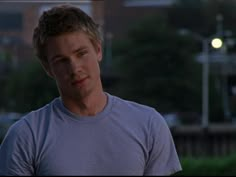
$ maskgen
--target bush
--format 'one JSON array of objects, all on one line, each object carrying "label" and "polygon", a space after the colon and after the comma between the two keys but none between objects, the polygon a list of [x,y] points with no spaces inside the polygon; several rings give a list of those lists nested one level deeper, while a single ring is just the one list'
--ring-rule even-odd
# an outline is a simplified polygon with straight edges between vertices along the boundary
[{"label": "bush", "polygon": [[236,154],[234,154],[227,156],[223,157],[219,157],[209,158],[205,157],[199,158],[194,158],[186,157],[181,159],[181,162],[183,170],[175,175],[176,176],[225,176],[234,175],[236,174],[236,170],[235,166],[236,162]]}]

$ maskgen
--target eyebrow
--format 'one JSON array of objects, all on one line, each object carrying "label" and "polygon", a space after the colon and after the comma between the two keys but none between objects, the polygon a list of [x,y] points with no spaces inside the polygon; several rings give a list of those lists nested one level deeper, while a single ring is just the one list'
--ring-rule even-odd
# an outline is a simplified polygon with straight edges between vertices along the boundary
[{"label": "eyebrow", "polygon": [[88,48],[84,46],[83,46],[79,48],[74,50],[72,53],[77,53],[86,49]]},{"label": "eyebrow", "polygon": [[[81,46],[83,47],[79,47],[79,48],[74,50],[74,51],[71,52],[73,53],[77,53],[86,49],[88,48],[85,46]],[[51,58],[52,61],[56,59],[57,58],[63,58],[66,56],[59,54],[56,55],[52,57]]]}]

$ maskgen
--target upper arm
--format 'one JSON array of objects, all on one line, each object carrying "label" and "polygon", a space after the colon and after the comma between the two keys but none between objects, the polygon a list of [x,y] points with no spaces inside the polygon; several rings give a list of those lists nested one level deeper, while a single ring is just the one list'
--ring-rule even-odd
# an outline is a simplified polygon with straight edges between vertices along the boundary
[{"label": "upper arm", "polygon": [[181,170],[181,165],[178,157],[173,139],[170,131],[164,119],[159,113],[155,112],[152,116],[150,128],[149,147],[149,158],[147,162],[145,171],[145,175],[170,175],[176,172]]},{"label": "upper arm", "polygon": [[32,175],[33,173],[33,149],[32,136],[29,131],[29,130],[24,122],[20,121],[22,122],[17,122],[10,127],[0,147],[0,175]]}]

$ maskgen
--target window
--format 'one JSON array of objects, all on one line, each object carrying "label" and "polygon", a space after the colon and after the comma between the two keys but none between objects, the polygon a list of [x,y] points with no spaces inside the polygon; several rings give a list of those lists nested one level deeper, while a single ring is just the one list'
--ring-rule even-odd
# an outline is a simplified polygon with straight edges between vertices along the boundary
[{"label": "window", "polygon": [[125,0],[124,5],[125,6],[129,7],[130,5],[130,7],[135,6],[169,6],[173,4],[175,0]]},{"label": "window", "polygon": [[1,31],[10,30],[15,30],[19,31],[22,30],[23,24],[22,25],[23,21],[23,18],[21,13],[7,12],[0,12],[0,29]]},{"label": "window", "polygon": [[[81,1],[77,0],[79,1],[75,3],[76,2],[72,1],[75,2],[70,4],[77,6],[86,13],[91,16],[92,14],[92,12],[91,1],[87,0],[88,1]],[[39,15],[40,15],[44,12],[42,11],[48,10],[52,7],[56,5],[54,4],[44,4],[46,5],[42,5],[42,7],[40,9]],[[70,2],[69,0],[68,2]]]}]

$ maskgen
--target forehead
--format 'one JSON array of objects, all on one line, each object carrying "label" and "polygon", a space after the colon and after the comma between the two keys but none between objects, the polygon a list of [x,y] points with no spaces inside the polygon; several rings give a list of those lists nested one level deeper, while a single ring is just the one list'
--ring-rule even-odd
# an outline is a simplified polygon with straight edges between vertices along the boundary
[{"label": "forehead", "polygon": [[73,32],[69,33],[66,33],[58,36],[50,37],[48,39],[46,45],[46,49],[47,55],[49,58],[53,56],[51,55],[68,55],[72,52],[80,48],[88,48],[93,46],[91,41],[89,37],[86,33],[82,32]]},{"label": "forehead", "polygon": [[69,33],[65,33],[57,36],[49,37],[47,41],[47,45],[49,48],[53,46],[54,45],[58,46],[57,47],[61,46],[66,47],[68,45],[78,45],[87,44],[91,43],[91,41],[89,37],[86,33],[82,32],[71,32]]}]

